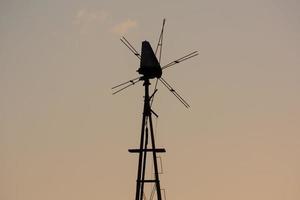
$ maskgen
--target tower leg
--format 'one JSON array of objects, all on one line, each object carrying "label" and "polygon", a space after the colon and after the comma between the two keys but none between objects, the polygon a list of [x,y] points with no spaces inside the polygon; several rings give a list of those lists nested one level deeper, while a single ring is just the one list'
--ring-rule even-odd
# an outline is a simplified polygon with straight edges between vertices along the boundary
[{"label": "tower leg", "polygon": [[[139,156],[138,169],[136,184],[136,195],[135,200],[141,200],[142,198],[142,194],[140,194],[141,188],[141,181],[142,167],[144,162],[143,155],[143,151],[141,151],[139,152]],[[141,135],[140,146],[140,150],[141,150],[144,148],[144,135],[146,119],[145,111],[144,110],[142,125]],[[145,110],[145,108],[143,109]]]},{"label": "tower leg", "polygon": [[148,137],[148,129],[147,126],[145,130],[146,130],[145,146],[145,151],[142,153],[144,154],[143,157],[143,167],[142,172],[141,187],[140,195],[141,197],[140,199],[142,200],[143,199],[144,187],[145,174],[146,170],[147,153]]},{"label": "tower leg", "polygon": [[[160,200],[161,200],[161,191],[159,177],[158,167],[157,162],[157,158],[156,151],[153,151],[153,158],[154,170],[155,180],[157,195],[157,199]],[[152,149],[156,149],[155,143],[155,139],[154,135],[152,119],[151,112],[149,118],[150,132],[152,147]]]}]

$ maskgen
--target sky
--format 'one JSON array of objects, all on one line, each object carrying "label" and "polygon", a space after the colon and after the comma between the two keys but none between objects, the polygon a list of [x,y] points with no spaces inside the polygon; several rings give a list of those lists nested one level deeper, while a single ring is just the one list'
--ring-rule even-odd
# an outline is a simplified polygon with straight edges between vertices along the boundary
[{"label": "sky", "polygon": [[152,109],[160,116],[154,122],[158,147],[164,147],[168,152],[161,157],[164,173],[160,176],[162,188],[166,191],[167,199],[244,200],[300,200],[300,41],[300,2],[296,0],[227,0],[185,0],[142,1],[68,0],[0,0],[0,200],[59,200],[134,199],[137,164],[137,156],[128,153],[126,149],[137,147],[139,143],[143,98],[143,88],[141,82],[117,95],[112,95],[111,87],[138,76],[136,70],[139,66],[139,61],[118,39],[124,35],[139,52],[142,40],[147,40],[155,47],[164,17],[166,21],[162,61],[163,65],[195,50],[199,50],[199,56],[164,70],[163,76],[192,107],[188,110],[163,86],[159,85]]}]

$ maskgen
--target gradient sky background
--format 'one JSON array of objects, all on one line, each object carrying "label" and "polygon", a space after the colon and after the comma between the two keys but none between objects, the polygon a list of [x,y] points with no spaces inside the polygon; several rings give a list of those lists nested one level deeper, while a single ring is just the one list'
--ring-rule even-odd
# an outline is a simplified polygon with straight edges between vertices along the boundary
[{"label": "gradient sky background", "polygon": [[142,40],[147,39],[155,46],[163,18],[167,19],[162,63],[165,64],[193,50],[199,50],[200,55],[165,71],[164,76],[191,105],[191,109],[187,110],[164,88],[160,87],[155,100],[154,109],[160,116],[156,121],[158,145],[166,148],[167,152],[163,157],[164,173],[161,177],[162,187],[166,189],[167,199],[177,200],[188,199],[225,200],[300,200],[300,2],[296,0],[220,0],[182,1],[176,0],[156,1],[52,0],[1,0],[0,7],[0,200],[67,200],[134,199],[137,162],[137,157],[128,153],[126,149],[138,146],[139,139],[143,96],[143,88],[139,84],[116,96],[111,95],[111,87],[121,82],[137,76],[138,61],[118,39],[124,34],[139,51]]}]

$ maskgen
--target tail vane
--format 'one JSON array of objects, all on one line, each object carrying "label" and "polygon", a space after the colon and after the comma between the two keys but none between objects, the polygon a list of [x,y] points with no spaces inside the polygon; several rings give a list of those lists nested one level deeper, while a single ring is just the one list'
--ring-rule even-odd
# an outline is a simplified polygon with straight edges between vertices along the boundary
[{"label": "tail vane", "polygon": [[143,41],[142,44],[142,51],[141,56],[140,67],[137,71],[141,74],[147,79],[160,78],[162,74],[162,70],[160,65],[157,59],[149,42],[147,41]]}]

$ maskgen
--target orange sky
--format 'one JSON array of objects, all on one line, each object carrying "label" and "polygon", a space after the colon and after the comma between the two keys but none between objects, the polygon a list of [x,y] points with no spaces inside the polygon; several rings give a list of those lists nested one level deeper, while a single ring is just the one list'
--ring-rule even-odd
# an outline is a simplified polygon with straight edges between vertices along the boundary
[{"label": "orange sky", "polygon": [[110,1],[98,0],[76,1],[57,0],[29,1],[5,0],[0,3],[0,200],[65,200],[134,199],[137,157],[128,153],[126,149],[138,146],[142,114],[143,88],[138,84],[116,96],[111,95],[110,87],[137,76],[138,61],[119,40],[122,34],[139,50],[144,39],[156,44],[163,17],[167,19],[162,63],[165,64],[194,50],[199,50],[199,56],[165,71],[163,75],[192,106],[188,111],[164,88],[160,86],[154,104],[154,110],[160,116],[156,121],[158,146],[167,148],[167,152],[163,157],[164,173],[161,177],[162,187],[166,189],[167,199],[178,200],[187,199],[224,200],[300,200],[300,194],[300,54],[300,4],[298,0],[274,1],[269,0],[189,1]]}]

